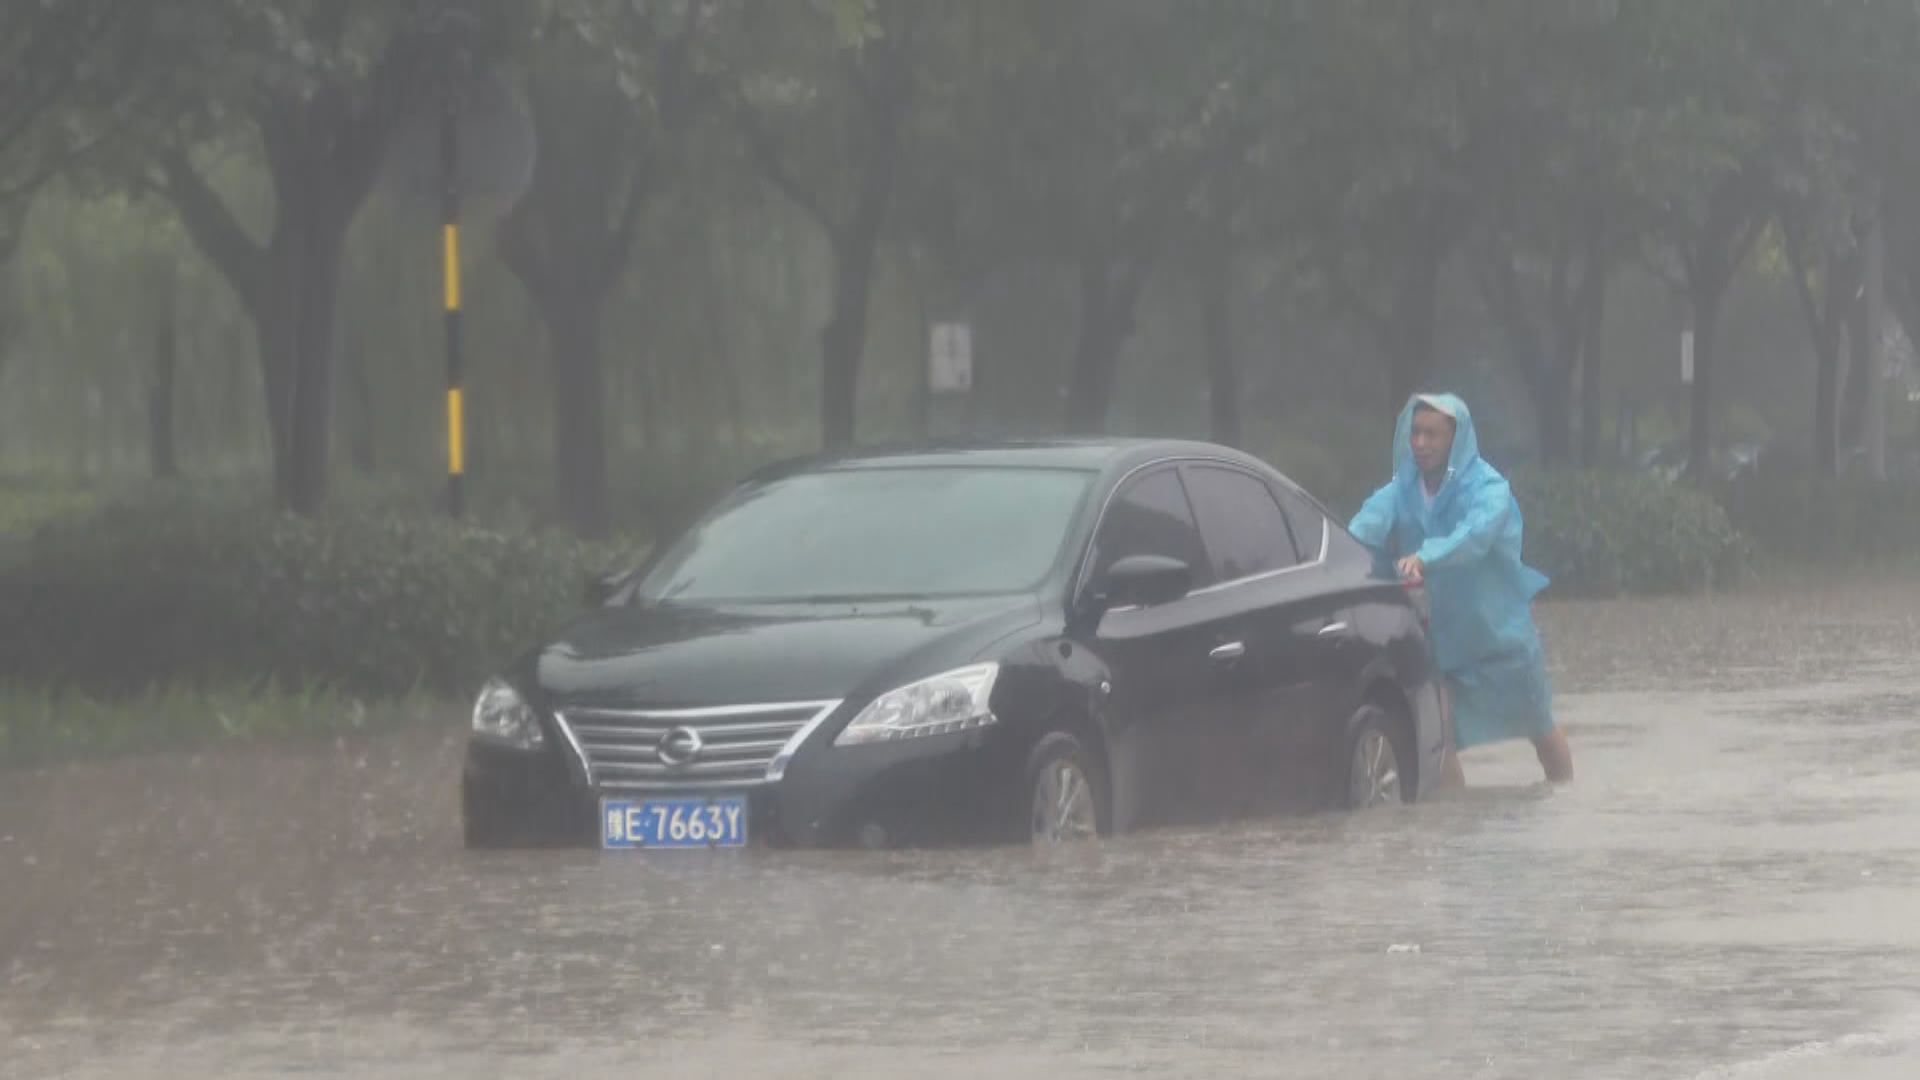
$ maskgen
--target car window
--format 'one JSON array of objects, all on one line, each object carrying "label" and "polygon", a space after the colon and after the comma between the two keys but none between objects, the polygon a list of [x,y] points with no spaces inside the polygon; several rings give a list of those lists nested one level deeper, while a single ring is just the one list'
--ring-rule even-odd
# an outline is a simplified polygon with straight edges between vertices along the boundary
[{"label": "car window", "polygon": [[1126,485],[1110,503],[1097,534],[1093,551],[1094,581],[1100,581],[1108,568],[1121,558],[1137,555],[1158,555],[1184,560],[1192,569],[1195,586],[1207,583],[1211,575],[1185,491],[1175,468],[1165,467],[1137,478]]},{"label": "car window", "polygon": [[1211,558],[1216,580],[1227,582],[1290,567],[1299,563],[1286,520],[1269,486],[1257,477],[1234,469],[1196,465],[1186,472],[1202,536]]},{"label": "car window", "polygon": [[1294,489],[1281,485],[1278,490],[1278,497],[1292,532],[1302,562],[1312,562],[1320,559],[1327,532],[1325,515],[1313,502]]},{"label": "car window", "polygon": [[768,602],[895,597],[935,597],[1020,592],[1035,588],[1056,562],[1095,475],[1088,471],[1044,468],[950,467],[848,467],[796,475],[742,489],[676,543],[642,583],[641,596],[659,602]]}]

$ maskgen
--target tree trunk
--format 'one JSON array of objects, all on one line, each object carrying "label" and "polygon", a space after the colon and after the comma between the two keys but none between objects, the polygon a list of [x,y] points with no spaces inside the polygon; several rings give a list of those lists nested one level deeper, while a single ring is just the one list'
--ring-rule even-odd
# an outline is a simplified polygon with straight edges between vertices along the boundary
[{"label": "tree trunk", "polygon": [[[222,377],[217,398],[218,408],[226,422],[215,427],[223,444],[256,449],[238,436],[246,430],[241,419],[248,414],[249,403],[247,389],[250,375],[261,373],[265,370],[254,354],[257,350],[257,334],[253,346],[248,345],[249,327],[244,319],[225,322],[220,328],[218,335],[218,351]],[[267,460],[272,461],[272,429],[270,420],[267,426],[268,444]]]},{"label": "tree trunk", "polygon": [[907,262],[919,339],[918,346],[908,354],[913,361],[914,410],[914,429],[922,440],[931,439],[933,431],[933,402],[934,396],[931,366],[932,332],[935,323],[927,298],[927,283],[917,254],[910,256]]},{"label": "tree trunk", "polygon": [[720,382],[728,427],[734,449],[744,448],[746,429],[746,403],[729,335],[719,287],[710,273],[703,280],[703,308],[709,351],[709,362],[715,366]]},{"label": "tree trunk", "polygon": [[1436,238],[1422,235],[1401,267],[1396,292],[1396,309],[1393,315],[1398,332],[1397,346],[1391,359],[1390,406],[1395,414],[1413,394],[1424,389],[1433,369],[1439,281],[1445,254]]},{"label": "tree trunk", "polygon": [[315,514],[325,503],[332,417],[335,311],[345,236],[358,202],[332,187],[326,176],[275,173],[274,186],[278,201],[273,239],[265,249],[253,248],[209,189],[185,165],[175,165],[174,174],[187,187],[174,198],[197,245],[243,299],[255,332],[272,449],[275,497],[281,507],[302,514]]},{"label": "tree trunk", "polygon": [[1717,318],[1725,287],[1708,286],[1692,289],[1692,304],[1695,322],[1693,381],[1690,398],[1689,453],[1687,476],[1697,485],[1705,485],[1711,479],[1712,423],[1712,400]]},{"label": "tree trunk", "polygon": [[1214,442],[1239,448],[1243,441],[1240,380],[1233,351],[1231,314],[1232,254],[1223,248],[1209,256],[1203,264],[1199,283],[1204,336],[1209,368],[1211,431]]},{"label": "tree trunk", "polygon": [[549,333],[553,371],[553,393],[556,484],[562,516],[576,534],[590,539],[605,536],[609,525],[608,477],[605,429],[605,377],[600,355],[600,328],[604,294],[578,289],[543,310]]},{"label": "tree trunk", "polygon": [[885,206],[883,194],[880,205],[870,209],[853,227],[840,232],[831,242],[834,271],[833,313],[822,330],[821,419],[822,442],[830,450],[849,448],[856,440],[856,415],[859,375],[867,334],[867,323],[873,275]]},{"label": "tree trunk", "polygon": [[1095,434],[1104,430],[1110,408],[1120,352],[1132,330],[1133,309],[1139,286],[1139,271],[1134,268],[1115,269],[1113,263],[1102,256],[1086,256],[1081,265],[1079,331],[1070,379],[1065,423],[1069,434]]},{"label": "tree trunk", "polygon": [[1548,285],[1545,307],[1548,316],[1544,336],[1534,310],[1523,296],[1520,278],[1508,249],[1496,237],[1490,241],[1481,287],[1486,300],[1495,310],[1515,366],[1525,382],[1534,405],[1537,444],[1543,461],[1549,465],[1561,465],[1569,458],[1571,443],[1570,422],[1571,360],[1578,336],[1565,295],[1569,269],[1565,255],[1558,256]]},{"label": "tree trunk", "polygon": [[1804,237],[1804,218],[1790,216],[1785,219],[1786,254],[1813,351],[1814,388],[1811,462],[1816,475],[1829,478],[1838,474],[1839,383],[1842,364],[1842,339],[1859,281],[1859,265],[1835,246],[1823,246],[1816,255],[1809,253]]},{"label": "tree trunk", "polygon": [[169,479],[178,475],[175,416],[177,357],[177,325],[175,311],[175,277],[169,265],[156,275],[156,316],[153,361],[147,411],[151,470],[155,479]]},{"label": "tree trunk", "polygon": [[1603,337],[1606,296],[1606,272],[1604,255],[1595,244],[1589,250],[1586,273],[1580,292],[1581,336],[1579,347],[1579,393],[1581,424],[1581,463],[1589,469],[1600,465],[1600,410],[1603,388],[1601,373],[1604,362]]},{"label": "tree trunk", "polygon": [[1840,331],[1842,323],[1837,313],[1829,313],[1822,323],[1812,328],[1816,355],[1814,404],[1815,414],[1813,429],[1814,451],[1813,463],[1817,476],[1832,477],[1838,475],[1838,444],[1836,428],[1838,417],[1838,386],[1840,366]]},{"label": "tree trunk", "polygon": [[637,411],[641,429],[641,449],[649,460],[657,464],[663,462],[668,451],[665,438],[662,404],[670,381],[656,351],[647,350],[633,357],[628,369],[633,391],[638,397]]},{"label": "tree trunk", "polygon": [[1563,466],[1571,459],[1572,443],[1572,373],[1558,360],[1543,363],[1539,369],[1534,392],[1540,451],[1543,463],[1552,466]]},{"label": "tree trunk", "polygon": [[328,223],[309,223],[303,245],[290,257],[299,261],[290,276],[302,283],[292,311],[293,323],[286,336],[292,347],[292,404],[288,445],[291,458],[288,469],[290,488],[285,497],[287,507],[302,516],[318,513],[326,501],[334,403],[334,353],[335,309],[344,226],[336,232]]},{"label": "tree trunk", "polygon": [[412,56],[398,46],[388,48],[374,65],[363,95],[342,84],[323,85],[299,96],[266,92],[255,115],[265,152],[273,197],[273,228],[264,248],[248,234],[224,199],[181,151],[161,152],[155,163],[164,175],[166,191],[190,237],[242,299],[255,329],[272,438],[276,500],[283,507],[305,515],[319,511],[326,498],[333,408],[334,334],[342,251],[348,230],[372,186],[386,138],[406,96]]},{"label": "tree trunk", "polygon": [[376,399],[367,358],[364,331],[356,325],[348,331],[348,339],[344,348],[344,360],[354,412],[349,451],[354,471],[363,476],[373,475],[376,465]]},{"label": "tree trunk", "polygon": [[19,231],[17,225],[0,218],[0,373],[4,372],[10,344],[15,331],[17,312],[11,269],[13,258],[19,248]]},{"label": "tree trunk", "polygon": [[1851,456],[1852,451],[1865,445],[1867,412],[1870,401],[1870,387],[1871,341],[1868,328],[1866,303],[1855,303],[1850,309],[1846,336],[1848,360],[1841,403],[1842,415],[1839,430],[1839,441]]},{"label": "tree trunk", "polygon": [[268,316],[263,312],[254,317],[255,341],[255,357],[261,371],[261,383],[268,429],[275,503],[283,510],[289,506],[292,487],[291,417],[293,392],[289,371],[291,364],[290,349],[282,344],[286,319],[280,316]]},{"label": "tree trunk", "polygon": [[1574,449],[1573,421],[1575,381],[1580,356],[1581,326],[1579,307],[1571,294],[1571,256],[1562,256],[1561,265],[1556,268],[1549,297],[1551,353],[1543,357],[1542,388],[1537,403],[1537,418],[1544,426],[1541,431],[1541,449],[1544,463],[1563,467],[1573,459]]}]

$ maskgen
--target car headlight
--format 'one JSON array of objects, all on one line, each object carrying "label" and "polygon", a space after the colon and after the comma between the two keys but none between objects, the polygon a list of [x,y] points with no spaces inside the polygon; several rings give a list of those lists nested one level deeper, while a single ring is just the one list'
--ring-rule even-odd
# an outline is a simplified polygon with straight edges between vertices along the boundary
[{"label": "car headlight", "polygon": [[509,684],[494,678],[485,684],[475,703],[472,716],[472,731],[475,736],[513,748],[529,750],[541,747],[545,740],[536,714]]},{"label": "car headlight", "polygon": [[835,745],[843,746],[889,741],[961,731],[987,726],[997,722],[988,705],[999,669],[997,664],[989,663],[958,669],[907,685],[881,695],[860,712],[835,739]]}]

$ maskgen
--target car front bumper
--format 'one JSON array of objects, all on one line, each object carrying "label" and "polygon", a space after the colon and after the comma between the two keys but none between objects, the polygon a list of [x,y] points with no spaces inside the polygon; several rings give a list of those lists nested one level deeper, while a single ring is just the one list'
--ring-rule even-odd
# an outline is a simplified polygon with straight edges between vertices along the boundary
[{"label": "car front bumper", "polygon": [[996,727],[972,731],[851,747],[804,746],[787,766],[781,779],[742,789],[704,789],[694,782],[667,790],[637,790],[589,785],[580,762],[552,744],[527,752],[470,739],[462,776],[462,800],[469,843],[484,846],[599,845],[601,796],[634,799],[744,793],[748,801],[749,842],[755,846],[893,846],[989,840],[1013,836],[1024,820],[1018,756],[1010,738]]}]

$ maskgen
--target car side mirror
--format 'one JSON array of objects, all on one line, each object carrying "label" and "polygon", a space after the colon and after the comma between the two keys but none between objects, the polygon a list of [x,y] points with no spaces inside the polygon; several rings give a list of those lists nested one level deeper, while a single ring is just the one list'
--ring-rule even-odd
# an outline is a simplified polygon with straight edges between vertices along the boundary
[{"label": "car side mirror", "polygon": [[1165,556],[1143,554],[1125,557],[1116,561],[1107,571],[1101,584],[1104,608],[1131,606],[1148,607],[1168,603],[1183,597],[1191,590],[1192,572],[1188,564],[1181,560]]}]

